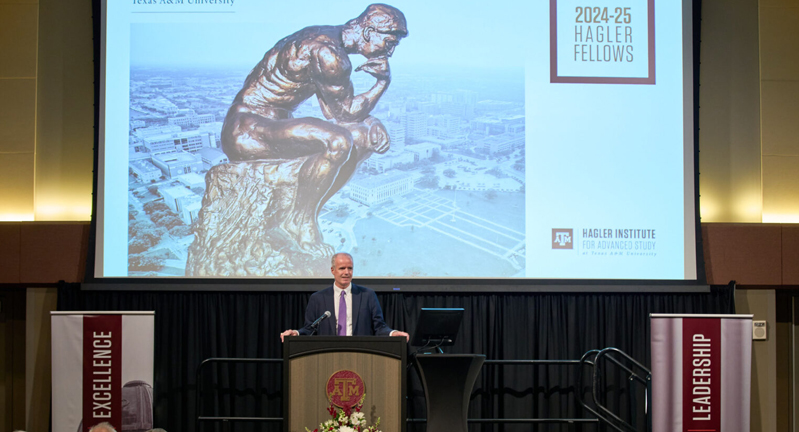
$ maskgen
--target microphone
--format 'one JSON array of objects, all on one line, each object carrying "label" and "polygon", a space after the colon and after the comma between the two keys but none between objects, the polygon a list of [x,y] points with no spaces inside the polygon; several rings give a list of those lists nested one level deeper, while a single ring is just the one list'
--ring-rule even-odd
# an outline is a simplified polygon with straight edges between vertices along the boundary
[{"label": "microphone", "polygon": [[325,311],[323,315],[322,315],[313,322],[310,326],[312,329],[316,330],[318,326],[324,319],[328,318],[332,315],[330,311]]}]

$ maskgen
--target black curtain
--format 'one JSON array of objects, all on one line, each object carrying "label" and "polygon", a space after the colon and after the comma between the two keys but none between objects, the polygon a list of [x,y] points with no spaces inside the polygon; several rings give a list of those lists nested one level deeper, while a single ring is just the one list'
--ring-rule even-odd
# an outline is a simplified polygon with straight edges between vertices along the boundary
[{"label": "black curtain", "polygon": [[[461,294],[377,293],[389,326],[412,333],[421,307],[464,307],[464,321],[455,346],[445,350],[450,353],[479,353],[491,360],[541,359],[578,360],[587,350],[616,347],[650,368],[649,313],[734,313],[734,283],[727,286],[712,287],[710,293],[529,293]],[[58,310],[109,311],[155,310],[155,426],[171,432],[195,431],[198,399],[196,369],[205,358],[216,357],[282,358],[279,332],[300,326],[310,293],[240,292],[198,292],[82,291],[78,284],[63,284],[59,287]],[[584,374],[582,393],[590,399],[588,372],[574,366],[486,366],[477,379],[468,417],[474,418],[591,418],[576,402],[578,376]],[[203,390],[200,402],[202,415],[282,417],[282,365],[240,365],[204,368],[200,379]],[[630,423],[643,427],[643,387],[631,385],[627,375],[609,367],[601,393],[603,403]],[[563,430],[605,430],[601,425],[539,424],[471,425],[472,431]],[[424,394],[415,371],[409,372],[408,418],[425,418]],[[234,431],[282,431],[281,423],[240,423],[233,424]],[[219,423],[202,423],[201,431],[223,430]],[[424,424],[408,424],[408,432],[424,431]]]}]

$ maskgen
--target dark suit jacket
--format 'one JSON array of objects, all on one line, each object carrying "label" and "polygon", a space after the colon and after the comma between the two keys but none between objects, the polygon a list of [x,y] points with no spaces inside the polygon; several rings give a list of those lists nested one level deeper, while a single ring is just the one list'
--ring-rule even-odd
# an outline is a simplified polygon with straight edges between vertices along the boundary
[{"label": "dark suit jacket", "polygon": [[[352,283],[352,308],[353,336],[388,336],[392,331],[384,321],[382,310],[374,291],[368,288]],[[302,335],[307,335],[311,333],[310,325],[326,311],[330,311],[331,317],[324,320],[319,324],[317,335],[336,335],[336,319],[334,299],[334,290],[333,285],[315,293],[311,296],[305,312],[305,326],[297,331]]]}]

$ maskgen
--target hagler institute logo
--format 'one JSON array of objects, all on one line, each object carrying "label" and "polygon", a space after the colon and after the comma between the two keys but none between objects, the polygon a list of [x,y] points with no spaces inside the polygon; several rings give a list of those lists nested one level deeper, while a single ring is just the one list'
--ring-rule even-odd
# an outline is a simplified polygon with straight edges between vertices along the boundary
[{"label": "hagler institute logo", "polygon": [[332,374],[327,383],[326,388],[327,397],[332,404],[343,409],[350,408],[360,404],[365,396],[365,389],[364,382],[358,374],[349,370],[341,370]]},{"label": "hagler institute logo", "polygon": [[557,229],[552,229],[552,249],[573,249],[573,229],[568,229],[561,228]]}]

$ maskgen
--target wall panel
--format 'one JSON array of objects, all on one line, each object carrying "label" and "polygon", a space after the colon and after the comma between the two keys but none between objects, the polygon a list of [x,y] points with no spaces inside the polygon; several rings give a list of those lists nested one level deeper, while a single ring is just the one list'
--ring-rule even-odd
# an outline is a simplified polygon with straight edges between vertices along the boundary
[{"label": "wall panel", "polygon": [[709,261],[707,265],[708,281],[712,284],[726,284],[733,279],[740,285],[780,285],[782,277],[781,258],[781,248],[782,230],[780,225],[774,224],[707,224],[704,245]]},{"label": "wall panel", "polygon": [[53,283],[62,280],[69,282],[74,282],[82,280],[85,267],[85,255],[86,250],[84,246],[88,239],[88,224],[82,223],[33,223],[21,225],[21,256],[20,277],[23,283]]}]

